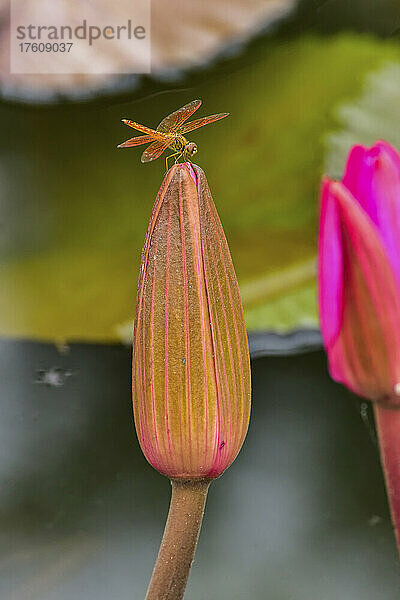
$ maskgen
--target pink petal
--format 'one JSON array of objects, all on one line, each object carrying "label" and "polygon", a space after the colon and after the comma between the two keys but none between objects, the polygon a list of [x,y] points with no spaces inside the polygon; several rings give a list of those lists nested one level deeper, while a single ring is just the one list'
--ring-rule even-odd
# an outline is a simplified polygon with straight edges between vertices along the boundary
[{"label": "pink petal", "polygon": [[390,402],[399,402],[394,396],[394,392],[400,379],[400,293],[399,286],[376,227],[349,191],[343,184],[335,182],[329,186],[331,196],[337,204],[342,230],[343,266],[343,317],[339,336],[335,344],[328,349],[331,374],[333,378],[344,383],[360,395],[376,399],[383,399],[390,396]]},{"label": "pink petal", "polygon": [[355,146],[351,151],[346,168],[343,183],[350,191],[375,224],[387,251],[388,256],[400,282],[400,156],[394,148],[385,142],[381,141],[375,144],[372,148],[368,149],[361,146]]},{"label": "pink petal", "polygon": [[319,312],[321,329],[325,345],[328,349],[334,343],[339,334],[342,318],[343,274],[343,266],[342,245],[338,207],[335,198],[330,194],[331,182],[327,177],[322,184],[320,213],[318,267],[319,295]]}]

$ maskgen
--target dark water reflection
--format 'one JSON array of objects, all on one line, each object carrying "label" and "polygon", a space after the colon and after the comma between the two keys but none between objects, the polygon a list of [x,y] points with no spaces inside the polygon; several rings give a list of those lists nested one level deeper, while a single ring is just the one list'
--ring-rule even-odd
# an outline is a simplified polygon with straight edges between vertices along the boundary
[{"label": "dark water reflection", "polygon": [[[159,543],[169,499],[169,482],[148,466],[141,453],[133,431],[130,397],[130,351],[124,347],[74,345],[66,355],[49,345],[7,342],[0,343],[0,476],[1,546],[0,569],[0,598],[10,600],[120,600],[143,599]],[[276,600],[392,600],[399,598],[400,579],[373,430],[358,401],[328,379],[321,351],[301,356],[257,359],[253,364],[254,396],[252,420],[247,441],[235,465],[211,488],[204,526],[187,594],[188,600],[241,600],[246,598]],[[43,371],[56,367],[69,373],[58,386],[43,382]]]}]

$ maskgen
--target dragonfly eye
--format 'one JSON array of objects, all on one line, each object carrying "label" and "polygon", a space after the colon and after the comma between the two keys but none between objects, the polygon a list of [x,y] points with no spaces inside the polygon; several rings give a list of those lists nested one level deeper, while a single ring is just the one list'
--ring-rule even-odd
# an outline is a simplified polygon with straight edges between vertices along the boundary
[{"label": "dragonfly eye", "polygon": [[187,144],[186,151],[189,153],[187,154],[193,155],[197,153],[197,146],[195,143],[191,142]]}]

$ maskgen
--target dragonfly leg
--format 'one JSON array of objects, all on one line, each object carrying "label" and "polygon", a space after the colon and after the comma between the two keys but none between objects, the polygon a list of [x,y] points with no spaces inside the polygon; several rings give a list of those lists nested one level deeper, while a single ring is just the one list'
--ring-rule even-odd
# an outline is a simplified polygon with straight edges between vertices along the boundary
[{"label": "dragonfly leg", "polygon": [[175,159],[175,163],[178,163],[179,159],[184,156],[184,153],[181,151],[176,153],[177,155]]},{"label": "dragonfly leg", "polygon": [[[169,159],[175,157],[180,154],[180,152],[176,152],[166,157],[166,171],[168,171],[168,163]],[[175,164],[177,161],[177,159],[175,159]]]}]

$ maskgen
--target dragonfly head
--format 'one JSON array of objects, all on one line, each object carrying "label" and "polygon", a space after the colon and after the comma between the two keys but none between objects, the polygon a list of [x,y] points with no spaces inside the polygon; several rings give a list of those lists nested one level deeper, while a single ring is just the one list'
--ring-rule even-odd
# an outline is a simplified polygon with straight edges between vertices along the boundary
[{"label": "dragonfly head", "polygon": [[190,156],[192,156],[196,154],[198,150],[196,143],[190,142],[186,145],[185,149],[186,153]]}]

